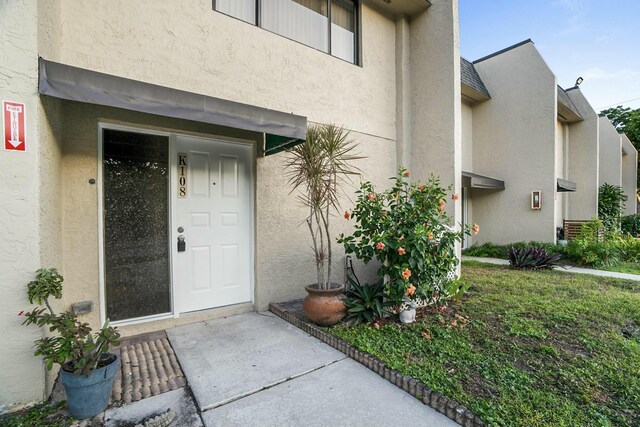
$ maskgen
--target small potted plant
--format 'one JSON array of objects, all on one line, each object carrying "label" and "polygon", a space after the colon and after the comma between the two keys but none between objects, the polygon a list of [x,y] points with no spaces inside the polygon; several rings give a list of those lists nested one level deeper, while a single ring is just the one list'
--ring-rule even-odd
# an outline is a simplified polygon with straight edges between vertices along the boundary
[{"label": "small potted plant", "polygon": [[346,309],[342,301],[344,285],[331,282],[332,250],[332,237],[330,233],[330,219],[333,213],[339,210],[339,198],[342,188],[349,176],[361,172],[358,168],[352,165],[353,161],[362,158],[354,154],[356,145],[344,128],[333,125],[317,125],[308,128],[306,141],[290,150],[286,166],[292,191],[300,190],[300,199],[308,211],[306,222],[311,235],[317,274],[317,283],[305,287],[309,295],[305,299],[303,306],[305,313],[314,323],[325,326],[337,323],[346,315]]},{"label": "small potted plant", "polygon": [[35,356],[42,356],[48,371],[53,368],[54,363],[61,364],[60,378],[66,392],[70,414],[78,419],[90,418],[101,412],[107,407],[114,380],[120,361],[116,355],[108,352],[110,347],[119,345],[119,334],[114,327],[109,326],[108,319],[99,331],[94,334],[87,323],[79,321],[76,315],[70,312],[55,313],[50,304],[49,298],[61,299],[63,278],[55,268],[38,270],[36,279],[28,284],[28,298],[30,303],[44,304],[46,307],[36,307],[30,312],[25,313],[21,311],[19,315],[27,316],[22,323],[28,325],[34,324],[41,327],[46,326],[52,334],[35,341]]}]

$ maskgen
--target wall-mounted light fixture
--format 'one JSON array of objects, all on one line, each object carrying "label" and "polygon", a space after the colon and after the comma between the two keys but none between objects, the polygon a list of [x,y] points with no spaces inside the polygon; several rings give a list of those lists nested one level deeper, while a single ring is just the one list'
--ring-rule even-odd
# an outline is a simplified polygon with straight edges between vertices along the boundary
[{"label": "wall-mounted light fixture", "polygon": [[531,196],[531,209],[537,210],[541,209],[541,191],[539,190],[535,190],[537,191],[532,191]]}]

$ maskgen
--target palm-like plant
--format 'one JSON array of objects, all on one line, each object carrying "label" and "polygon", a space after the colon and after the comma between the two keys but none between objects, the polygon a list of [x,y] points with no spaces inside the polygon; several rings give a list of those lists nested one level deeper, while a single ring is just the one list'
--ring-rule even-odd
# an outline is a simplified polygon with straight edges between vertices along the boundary
[{"label": "palm-like plant", "polygon": [[350,175],[359,174],[361,170],[352,164],[353,161],[362,158],[354,153],[356,145],[344,128],[330,125],[314,125],[308,128],[305,142],[291,149],[285,167],[293,191],[300,190],[299,200],[307,207],[309,213],[306,220],[312,239],[317,271],[318,289],[330,289],[332,250],[329,223],[332,212],[339,210],[339,199],[343,184],[350,182]]}]

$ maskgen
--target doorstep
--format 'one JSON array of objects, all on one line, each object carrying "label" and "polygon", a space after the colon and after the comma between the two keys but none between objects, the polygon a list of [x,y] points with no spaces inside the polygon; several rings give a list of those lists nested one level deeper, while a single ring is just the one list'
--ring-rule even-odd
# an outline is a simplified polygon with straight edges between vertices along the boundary
[{"label": "doorstep", "polygon": [[468,408],[441,394],[432,390],[426,385],[408,375],[404,375],[397,371],[388,367],[384,362],[369,354],[359,350],[345,341],[327,332],[325,328],[314,325],[304,314],[302,307],[303,299],[280,303],[269,303],[269,310],[274,314],[345,354],[411,395],[426,405],[431,407],[464,427],[482,427],[486,424],[476,415],[471,412]]}]

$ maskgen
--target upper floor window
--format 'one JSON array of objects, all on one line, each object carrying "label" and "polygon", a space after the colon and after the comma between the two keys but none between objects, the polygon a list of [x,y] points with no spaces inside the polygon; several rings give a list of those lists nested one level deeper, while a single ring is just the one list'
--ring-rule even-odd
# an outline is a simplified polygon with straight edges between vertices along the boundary
[{"label": "upper floor window", "polygon": [[350,62],[357,63],[358,37],[357,2],[353,0],[214,0],[214,9],[221,12],[258,26]]}]

